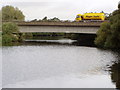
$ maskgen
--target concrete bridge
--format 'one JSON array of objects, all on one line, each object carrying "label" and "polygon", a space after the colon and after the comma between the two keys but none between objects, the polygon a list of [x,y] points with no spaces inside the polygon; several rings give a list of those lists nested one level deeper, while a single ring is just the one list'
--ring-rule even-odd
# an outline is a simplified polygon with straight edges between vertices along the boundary
[{"label": "concrete bridge", "polygon": [[19,27],[19,31],[22,33],[41,32],[54,32],[58,33],[56,32],[72,33],[85,33],[92,34],[96,34],[96,33],[98,30],[100,26],[103,21],[97,21],[99,22],[94,21],[94,22],[87,21],[85,22],[17,22],[17,23]]}]

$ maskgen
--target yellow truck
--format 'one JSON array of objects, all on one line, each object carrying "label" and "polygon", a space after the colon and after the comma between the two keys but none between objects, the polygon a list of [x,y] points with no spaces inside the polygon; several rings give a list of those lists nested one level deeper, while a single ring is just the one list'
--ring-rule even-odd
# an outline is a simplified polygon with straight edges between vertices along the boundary
[{"label": "yellow truck", "polygon": [[78,14],[76,17],[75,21],[90,20],[105,20],[105,14],[103,13],[84,13],[86,14],[81,15],[83,14]]}]

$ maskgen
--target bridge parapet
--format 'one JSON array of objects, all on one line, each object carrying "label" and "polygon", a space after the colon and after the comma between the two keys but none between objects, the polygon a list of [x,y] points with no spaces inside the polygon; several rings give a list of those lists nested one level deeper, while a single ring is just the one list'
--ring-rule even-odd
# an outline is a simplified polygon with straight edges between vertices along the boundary
[{"label": "bridge parapet", "polygon": [[106,21],[92,22],[47,22],[43,21],[45,22],[18,22],[16,23],[20,26],[63,26],[68,27],[66,26],[71,27],[90,27],[88,26],[93,27],[100,27],[101,23],[105,22]]}]

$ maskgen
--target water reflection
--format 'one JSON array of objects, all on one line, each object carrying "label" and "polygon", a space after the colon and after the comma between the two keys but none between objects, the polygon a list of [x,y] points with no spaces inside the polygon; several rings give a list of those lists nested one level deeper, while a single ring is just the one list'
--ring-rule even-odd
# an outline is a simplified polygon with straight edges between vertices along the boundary
[{"label": "water reflection", "polygon": [[26,40],[21,44],[24,45],[37,45],[35,46],[44,45],[70,45],[74,46],[72,45],[77,46],[84,46],[95,47],[95,45],[93,44],[86,44],[78,40],[65,39],[51,40],[52,39],[48,40],[44,40],[34,39],[30,40],[32,39],[28,39]]},{"label": "water reflection", "polygon": [[25,42],[29,43],[27,42],[31,43],[29,42],[36,43],[46,43],[46,44],[50,43],[55,44],[55,43],[62,44],[72,44],[72,43],[77,41],[78,40],[65,39],[53,40],[36,40],[32,39],[34,40],[25,40]]},{"label": "water reflection", "polygon": [[111,76],[112,82],[116,84],[116,88],[119,88],[120,90],[120,55],[119,53],[117,59],[119,60],[116,62],[109,68],[111,68],[110,72],[111,70]]}]

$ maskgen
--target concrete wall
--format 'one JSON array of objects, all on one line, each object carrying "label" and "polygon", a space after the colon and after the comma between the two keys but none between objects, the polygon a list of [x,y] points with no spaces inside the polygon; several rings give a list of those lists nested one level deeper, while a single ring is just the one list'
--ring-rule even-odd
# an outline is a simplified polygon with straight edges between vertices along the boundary
[{"label": "concrete wall", "polygon": [[19,26],[19,31],[22,32],[26,33],[33,32],[58,32],[71,33],[87,33],[96,34],[97,30],[98,32],[99,27],[91,27],[93,26],[89,27],[91,26],[87,27],[72,27],[58,26]]}]

